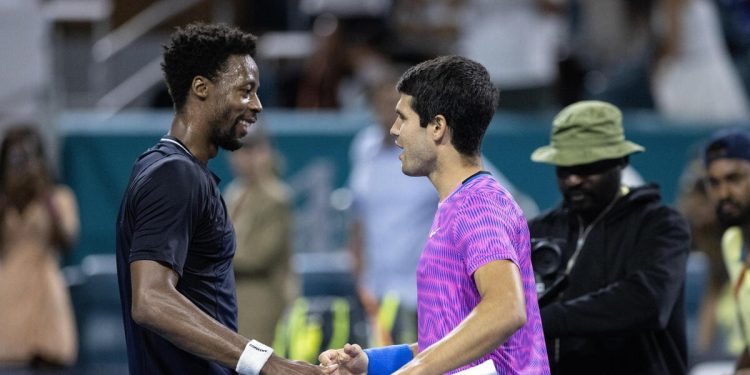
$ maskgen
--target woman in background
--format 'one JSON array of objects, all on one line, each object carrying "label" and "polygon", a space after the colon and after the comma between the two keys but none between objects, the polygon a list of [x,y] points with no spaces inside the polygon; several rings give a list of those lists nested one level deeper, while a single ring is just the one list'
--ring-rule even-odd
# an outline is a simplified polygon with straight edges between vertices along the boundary
[{"label": "woman in background", "polygon": [[79,223],[77,203],[73,192],[66,186],[56,185],[44,152],[44,144],[39,134],[30,126],[21,126],[8,129],[0,147],[0,369],[12,367],[44,368],[68,366],[74,364],[77,354],[77,337],[69,293],[59,267],[60,255],[72,246],[78,235]]}]

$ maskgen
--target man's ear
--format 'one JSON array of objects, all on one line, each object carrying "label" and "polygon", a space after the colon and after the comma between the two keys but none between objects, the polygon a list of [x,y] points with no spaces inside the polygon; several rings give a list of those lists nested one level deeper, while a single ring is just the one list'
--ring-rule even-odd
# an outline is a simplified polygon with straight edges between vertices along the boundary
[{"label": "man's ear", "polygon": [[207,98],[211,82],[208,78],[199,75],[194,77],[191,85],[191,89],[192,93],[198,97],[199,99],[204,100]]},{"label": "man's ear", "polygon": [[446,118],[442,115],[436,115],[432,120],[431,124],[432,124],[431,134],[433,139],[436,143],[441,143],[448,135],[448,129],[447,122]]}]

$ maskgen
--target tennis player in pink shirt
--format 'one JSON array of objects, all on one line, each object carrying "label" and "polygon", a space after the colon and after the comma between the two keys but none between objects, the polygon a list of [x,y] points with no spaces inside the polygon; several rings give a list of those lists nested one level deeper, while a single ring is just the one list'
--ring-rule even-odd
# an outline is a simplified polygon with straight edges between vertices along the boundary
[{"label": "tennis player in pink shirt", "polygon": [[399,157],[404,175],[427,176],[438,192],[440,201],[427,242],[422,252],[417,271],[418,305],[418,343],[410,345],[395,345],[364,350],[358,345],[347,344],[344,348],[322,352],[319,358],[325,372],[339,375],[360,374],[452,374],[464,371],[473,374],[550,374],[531,263],[529,233],[525,218],[511,195],[481,166],[480,147],[483,136],[494,114],[498,94],[485,68],[476,62],[457,56],[444,56],[413,66],[403,74],[397,86],[401,96],[396,108],[397,117],[390,131],[403,151]]}]

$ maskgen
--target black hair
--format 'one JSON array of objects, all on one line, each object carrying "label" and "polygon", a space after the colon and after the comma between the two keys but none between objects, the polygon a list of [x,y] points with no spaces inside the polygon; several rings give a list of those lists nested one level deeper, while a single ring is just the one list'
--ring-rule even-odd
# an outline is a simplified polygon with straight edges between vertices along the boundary
[{"label": "black hair", "polygon": [[256,48],[256,37],[237,28],[222,24],[193,23],[178,29],[171,36],[169,44],[164,46],[164,59],[161,65],[164,72],[166,84],[173,102],[175,110],[179,112],[185,104],[194,77],[200,75],[212,80],[222,71],[226,68],[226,62],[231,55],[247,55],[254,56]]},{"label": "black hair", "polygon": [[442,115],[446,118],[448,126],[452,131],[452,144],[461,155],[478,156],[484,134],[494,114],[498,97],[498,91],[491,81],[488,72],[481,64],[459,56],[444,56],[423,62],[408,69],[401,77],[397,85],[398,91],[412,97],[411,108],[419,115],[421,127],[425,127],[438,115]]},{"label": "black hair", "polygon": [[0,144],[0,185],[4,187],[7,170],[11,161],[9,153],[12,146],[27,142],[31,144],[33,154],[28,156],[38,158],[41,162],[45,182],[50,183],[54,182],[54,178],[48,165],[45,150],[45,144],[39,132],[36,130],[37,126],[33,124],[19,123],[11,126],[6,130],[2,141]]},{"label": "black hair", "polygon": [[[55,181],[45,153],[45,144],[35,124],[18,123],[8,128],[0,145],[0,214],[4,215],[9,204],[23,211],[30,202],[47,194],[52,187]],[[11,156],[11,150],[18,145],[27,145],[29,154]],[[30,174],[29,163],[35,160],[39,162],[37,174]],[[20,186],[16,183],[12,187],[9,181],[9,172],[14,175],[16,181],[23,181],[24,186]]]}]

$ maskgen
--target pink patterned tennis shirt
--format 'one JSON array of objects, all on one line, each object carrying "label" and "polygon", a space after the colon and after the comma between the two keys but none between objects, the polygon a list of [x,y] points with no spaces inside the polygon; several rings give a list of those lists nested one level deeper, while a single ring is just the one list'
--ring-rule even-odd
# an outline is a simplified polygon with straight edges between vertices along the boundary
[{"label": "pink patterned tennis shirt", "polygon": [[428,239],[421,256],[417,271],[418,305],[418,343],[420,352],[444,337],[463,321],[477,305],[482,300],[473,278],[474,272],[487,263],[498,260],[508,260],[517,265],[520,272],[525,297],[527,322],[501,346],[472,363],[450,372],[450,374],[475,366],[489,359],[493,361],[498,374],[550,374],[536,292],[534,276],[530,256],[530,241],[527,223],[520,209],[509,193],[493,178],[485,172],[470,177],[439,204]]}]

